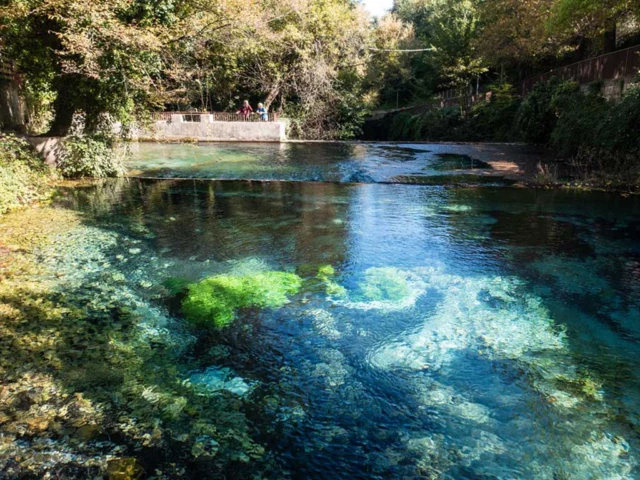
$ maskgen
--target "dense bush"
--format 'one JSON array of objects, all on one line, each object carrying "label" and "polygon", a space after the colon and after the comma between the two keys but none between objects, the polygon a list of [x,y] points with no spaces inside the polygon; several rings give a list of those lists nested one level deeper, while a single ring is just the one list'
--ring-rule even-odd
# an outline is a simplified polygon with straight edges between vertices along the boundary
[{"label": "dense bush", "polygon": [[599,148],[602,140],[600,133],[611,109],[611,105],[603,97],[596,93],[590,93],[584,94],[579,91],[556,97],[553,106],[556,118],[548,139],[544,139],[553,149],[556,154],[563,157],[573,156],[582,148]]},{"label": "dense bush", "polygon": [[433,108],[421,113],[414,114],[407,112],[400,113],[394,116],[391,122],[390,131],[390,140],[442,140],[444,141],[457,139],[457,132],[462,123],[462,118],[460,108],[447,108],[437,109]]},{"label": "dense bush", "polygon": [[0,134],[0,214],[6,213],[10,209],[44,199],[49,195],[51,182],[55,178],[55,174],[32,150],[27,142],[15,136]]},{"label": "dense bush", "polygon": [[116,177],[123,175],[125,171],[122,153],[110,138],[100,135],[94,136],[71,136],[63,141],[63,151],[58,162],[58,167],[63,176],[67,178],[78,178],[91,177],[95,178]]},{"label": "dense bush", "polygon": [[599,131],[599,144],[605,149],[613,153],[620,152],[629,152],[637,155],[640,154],[640,78],[634,84],[629,87],[623,96],[620,102],[614,104],[608,113],[605,121]]},{"label": "dense bush", "polygon": [[517,119],[517,127],[522,140],[532,143],[547,144],[550,139],[557,122],[559,114],[558,109],[567,103],[569,98],[579,95],[579,85],[574,82],[563,81],[557,78],[553,78],[548,81],[537,83],[529,94],[525,96],[519,109]]},{"label": "dense bush", "polygon": [[516,115],[520,105],[520,98],[514,94],[512,85],[508,84],[501,85],[493,85],[488,88],[492,93],[489,101],[480,102],[474,105],[469,115],[469,118],[465,125],[465,130],[461,132],[470,140],[477,141],[496,141],[501,142],[514,140],[517,136],[514,126]]},{"label": "dense bush", "polygon": [[415,114],[407,112],[399,113],[392,118],[389,130],[389,140],[460,141],[503,141],[512,140],[515,135],[513,125],[520,100],[512,92],[512,87],[508,85],[491,87],[493,94],[490,100],[479,102],[463,115],[462,109],[458,107],[439,108],[435,107],[424,112]]}]

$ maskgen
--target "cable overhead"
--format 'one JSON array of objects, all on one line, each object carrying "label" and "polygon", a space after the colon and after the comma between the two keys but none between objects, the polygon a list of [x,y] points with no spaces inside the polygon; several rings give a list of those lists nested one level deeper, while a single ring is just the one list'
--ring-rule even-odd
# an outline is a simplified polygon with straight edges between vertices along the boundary
[{"label": "cable overhead", "polygon": [[387,49],[371,47],[367,47],[368,50],[376,51],[389,52],[418,52],[433,51],[438,50],[434,47],[427,48],[421,49]]}]

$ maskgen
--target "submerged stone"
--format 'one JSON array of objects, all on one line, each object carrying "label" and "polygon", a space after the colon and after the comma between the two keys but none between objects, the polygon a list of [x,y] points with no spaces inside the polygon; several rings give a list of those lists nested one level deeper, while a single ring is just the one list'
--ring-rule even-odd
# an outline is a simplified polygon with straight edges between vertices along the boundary
[{"label": "submerged stone", "polygon": [[422,279],[413,272],[393,267],[371,267],[364,272],[364,277],[355,291],[345,293],[335,300],[336,302],[347,307],[364,310],[377,309],[390,311],[403,309],[412,307],[420,296],[426,291],[426,285]]},{"label": "submerged stone", "polygon": [[116,458],[108,462],[107,469],[107,473],[109,480],[135,480],[141,478],[144,473],[144,469],[140,466],[135,458]]},{"label": "submerged stone", "polygon": [[202,372],[192,374],[189,378],[189,382],[193,385],[209,392],[216,392],[222,390],[226,390],[240,396],[244,396],[250,392],[254,385],[249,383],[240,377],[234,376],[233,372],[229,368],[223,367],[210,366]]}]

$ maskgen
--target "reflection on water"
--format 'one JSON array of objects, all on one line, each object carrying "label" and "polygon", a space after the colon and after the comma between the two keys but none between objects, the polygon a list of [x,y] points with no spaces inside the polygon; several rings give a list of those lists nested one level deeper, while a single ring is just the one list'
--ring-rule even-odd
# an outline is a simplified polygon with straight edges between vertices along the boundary
[{"label": "reflection on water", "polygon": [[[371,184],[341,185],[328,183],[147,180],[126,179],[60,192],[54,208],[81,212],[85,227],[101,232],[84,252],[56,259],[55,267],[82,283],[82,270],[96,268],[109,274],[101,279],[137,296],[138,308],[149,310],[138,322],[152,345],[171,345],[173,370],[204,399],[226,395],[248,421],[244,431],[265,451],[247,447],[252,462],[237,461],[224,468],[227,478],[431,478],[630,479],[639,476],[640,374],[635,366],[640,358],[640,235],[639,200],[594,193],[489,188],[473,189]],[[195,281],[215,274],[249,274],[263,271],[293,271],[303,279],[302,290],[280,309],[241,309],[228,329],[213,332],[189,327],[164,294],[148,294],[170,276]],[[175,462],[186,467],[185,477],[198,478],[223,454],[230,437],[211,431],[182,453],[178,444],[172,446]],[[198,417],[176,413],[174,424],[162,423],[157,427],[192,431]],[[169,404],[169,411],[189,411],[190,396],[180,393],[188,406]],[[151,400],[167,392],[145,391]],[[147,469],[156,463],[148,456],[143,460]],[[140,456],[131,445],[126,454]]]},{"label": "reflection on water", "polygon": [[449,176],[457,177],[461,171],[469,173],[481,171],[486,177],[470,176],[465,179],[468,183],[487,183],[486,175],[493,182],[500,181],[486,161],[522,158],[532,159],[536,154],[521,146],[425,145],[393,145],[325,143],[239,144],[170,144],[142,143],[133,145],[133,155],[128,164],[131,176],[174,178],[204,178],[315,181],[363,183],[387,182],[406,183],[422,183],[414,179],[430,179],[429,184],[464,183],[454,179],[451,183]]}]

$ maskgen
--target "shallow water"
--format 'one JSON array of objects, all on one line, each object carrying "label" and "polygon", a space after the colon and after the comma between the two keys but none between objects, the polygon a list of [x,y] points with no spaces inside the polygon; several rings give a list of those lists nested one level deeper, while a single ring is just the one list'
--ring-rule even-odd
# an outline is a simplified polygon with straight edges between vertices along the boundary
[{"label": "shallow water", "polygon": [[[318,143],[255,143],[251,144],[215,143],[185,145],[175,144],[140,143],[132,146],[132,155],[128,163],[131,176],[170,178],[201,178],[310,181],[379,183],[377,182],[418,183],[415,178],[426,178],[430,184],[458,183],[463,180],[472,183],[500,183],[503,179],[495,175],[487,161],[509,158],[525,158],[535,163],[540,156],[526,147],[511,145],[443,145],[439,144],[403,145]],[[471,176],[461,179],[457,174],[461,171],[483,173],[488,178]]]},{"label": "shallow water", "polygon": [[[110,289],[118,302],[127,301],[138,314],[135,333],[122,343],[164,352],[135,366],[145,405],[187,399],[161,407],[178,411],[170,421],[158,413],[158,427],[175,440],[152,448],[121,427],[119,435],[91,440],[121,446],[121,455],[137,458],[149,477],[168,478],[238,478],[265,478],[638,479],[640,404],[640,232],[640,200],[601,193],[501,188],[452,188],[410,185],[121,179],[83,187],[61,189],[50,209],[80,214],[82,222],[37,257],[59,273],[52,282],[62,293],[74,287],[88,289],[80,301],[87,302],[93,291]],[[194,282],[218,274],[246,275],[265,271],[296,272],[304,283],[282,308],[240,308],[230,326],[221,330],[189,326],[161,284],[172,276]],[[213,431],[202,435],[198,417],[189,412],[190,392],[211,403],[199,407],[200,417],[219,410],[222,400],[254,444],[234,443],[225,426],[226,409],[206,421]],[[74,381],[66,386],[95,399],[97,386]],[[105,418],[117,418],[131,407],[117,401]],[[180,393],[165,385],[173,377],[188,389]],[[336,273],[323,277],[318,272],[330,264]],[[175,469],[166,475],[169,458]]]}]

